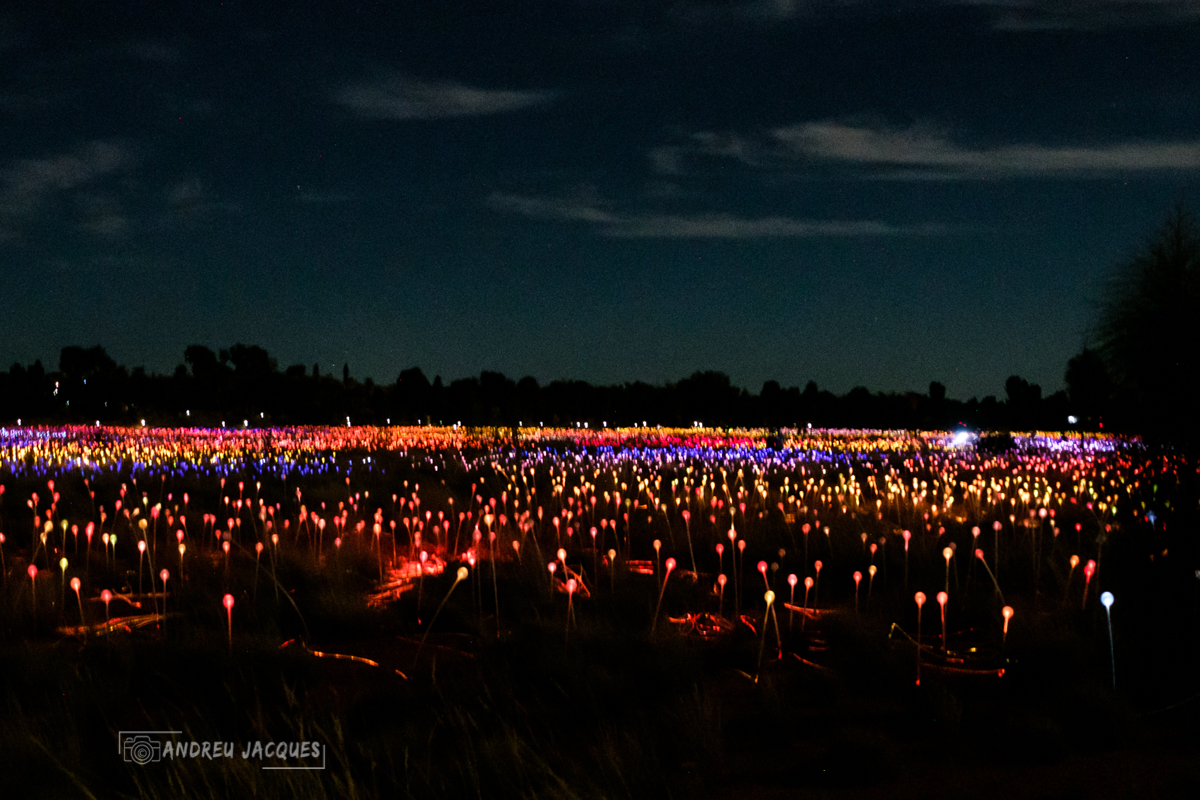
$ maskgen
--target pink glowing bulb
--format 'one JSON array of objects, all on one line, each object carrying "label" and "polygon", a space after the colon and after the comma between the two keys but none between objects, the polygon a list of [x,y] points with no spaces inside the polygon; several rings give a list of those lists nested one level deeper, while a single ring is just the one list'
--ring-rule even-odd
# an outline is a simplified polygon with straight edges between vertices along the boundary
[{"label": "pink glowing bulb", "polygon": [[182,543],[185,535],[184,531],[181,529],[176,532],[177,543]]},{"label": "pink glowing bulb", "polygon": [[230,594],[225,594],[222,603],[227,612],[228,636],[228,645],[231,652],[232,644],[232,617],[231,615],[234,604],[234,597]]},{"label": "pink glowing bulb", "polygon": [[943,608],[948,600],[948,593],[944,591],[940,591],[936,596],[937,601]]},{"label": "pink glowing bulb", "polygon": [[981,548],[977,548],[975,551],[976,558],[982,561],[985,561],[985,556],[984,552]]},{"label": "pink glowing bulb", "polygon": [[717,581],[722,590],[725,586],[727,582],[727,577],[724,573],[718,575]]},{"label": "pink glowing bulb", "polygon": [[973,538],[978,538],[982,532],[978,526],[974,526],[972,529]]},{"label": "pink glowing bulb", "polygon": [[717,543],[715,549],[720,559],[723,557],[724,547],[723,543]]},{"label": "pink glowing bulb", "polygon": [[[566,587],[569,595],[573,595],[577,588],[578,584],[575,578],[570,578],[566,583]],[[586,612],[587,608],[585,606],[584,611]]]},{"label": "pink glowing bulb", "polygon": [[926,600],[926,595],[922,592],[918,591],[914,596],[914,599],[919,609],[922,608]]},{"label": "pink glowing bulb", "polygon": [[855,571],[853,574],[853,578],[856,585],[856,591],[861,581],[863,576],[860,571]]},{"label": "pink glowing bulb", "polygon": [[1003,634],[1006,637],[1008,631],[1009,623],[1014,614],[1014,609],[1010,606],[1004,606],[1002,610],[1002,615],[1004,619]]},{"label": "pink glowing bulb", "polygon": [[742,539],[737,542],[739,552],[744,552],[746,545],[746,540]]},{"label": "pink glowing bulb", "polygon": [[757,569],[765,578],[768,567],[767,561],[760,561],[757,565]]},{"label": "pink glowing bulb", "polygon": [[1096,569],[1096,562],[1093,560],[1089,560],[1086,564],[1084,568],[1084,573],[1087,580],[1090,581],[1094,574]]},{"label": "pink glowing bulb", "polygon": [[70,582],[70,587],[78,594],[80,590],[81,586],[81,580],[77,577],[73,577]]},{"label": "pink glowing bulb", "polygon": [[335,537],[334,543],[336,548],[340,549],[340,548],[342,544],[342,539],[339,537]]},{"label": "pink glowing bulb", "polygon": [[909,530],[904,530],[902,533],[905,548],[906,552],[909,548],[910,539],[912,534]]},{"label": "pink glowing bulb", "polygon": [[170,572],[166,569],[162,569],[160,573],[160,578],[163,584],[165,590],[165,586],[170,576]]},{"label": "pink glowing bulb", "polygon": [[727,535],[732,544],[736,541],[737,537],[736,530],[732,528],[728,531]]},{"label": "pink glowing bulb", "polygon": [[788,575],[787,581],[789,585],[794,588],[798,582],[798,578],[794,573]]},{"label": "pink glowing bulb", "polygon": [[804,585],[806,590],[811,590],[815,584],[814,579],[810,576],[806,576],[804,580]]},{"label": "pink glowing bulb", "polygon": [[814,568],[817,575],[819,578],[819,574],[823,566],[823,562],[819,560],[814,562]]},{"label": "pink glowing bulb", "polygon": [[668,558],[665,563],[667,575],[669,575],[676,565],[676,560],[673,558]]},{"label": "pink glowing bulb", "polygon": [[145,540],[139,540],[137,546],[139,554],[144,554],[146,548],[146,544]]},{"label": "pink glowing bulb", "polygon": [[227,540],[222,542],[222,549],[227,556],[230,551],[230,542]]},{"label": "pink glowing bulb", "polygon": [[549,562],[548,567],[549,572],[553,575],[556,571],[557,567],[557,562]]}]

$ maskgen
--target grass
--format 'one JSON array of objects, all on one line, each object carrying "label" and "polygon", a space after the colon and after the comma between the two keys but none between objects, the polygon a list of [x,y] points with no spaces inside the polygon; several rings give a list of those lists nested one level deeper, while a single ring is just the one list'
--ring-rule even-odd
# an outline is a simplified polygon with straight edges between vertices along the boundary
[{"label": "grass", "polygon": [[[743,612],[755,627],[763,620],[758,559],[784,562],[774,577],[783,658],[768,630],[765,665],[754,683],[761,633],[740,624],[729,635],[706,641],[667,621],[700,610],[715,612],[714,575],[688,576],[682,536],[672,554],[682,563],[666,585],[656,632],[651,634],[658,579],[597,564],[590,551],[569,547],[568,564],[586,572],[592,596],[577,595],[569,640],[564,642],[566,595],[551,592],[545,565],[558,545],[550,528],[539,543],[530,534],[519,563],[506,552],[495,579],[503,623],[497,636],[490,561],[454,590],[418,659],[417,645],[458,564],[425,579],[420,613],[415,590],[380,608],[365,601],[379,574],[374,554],[351,538],[335,555],[328,527],[323,564],[287,537],[277,562],[264,552],[256,584],[253,550],[235,547],[229,567],[208,542],[188,548],[185,581],[172,550],[158,555],[172,573],[167,625],[82,639],[55,630],[79,622],[74,596],[62,600],[57,569],[36,580],[38,617],[33,616],[25,550],[7,547],[8,588],[0,594],[0,762],[5,796],[36,798],[108,797],[531,797],[991,797],[1182,796],[1195,792],[1197,751],[1195,666],[1200,662],[1200,595],[1188,565],[1195,534],[1175,526],[1151,543],[1130,526],[1114,531],[1103,551],[1103,579],[1113,590],[1119,688],[1113,689],[1104,611],[1094,599],[1080,611],[1080,569],[1065,603],[1068,553],[1088,556],[1094,529],[1047,543],[1037,572],[1026,533],[1005,540],[999,566],[1006,600],[1017,612],[1001,652],[999,601],[978,565],[968,592],[970,522],[950,525],[963,555],[954,565],[949,622],[954,649],[976,648],[979,665],[1006,670],[1003,678],[935,671],[930,653],[920,686],[915,686],[915,645],[891,626],[916,633],[915,589],[934,595],[945,579],[940,547],[914,536],[908,589],[903,586],[903,550],[894,537],[884,550],[868,607],[864,585],[855,615],[851,570],[866,570],[858,531],[887,536],[891,523],[829,516],[830,535],[809,534],[811,558],[823,558],[819,606],[827,613],[788,634],[786,574],[795,568],[795,530],[769,518],[753,523],[741,578]],[[182,729],[184,739],[233,741],[238,757],[219,761],[184,759],[144,766],[127,764],[115,750],[118,730]],[[329,747],[325,771],[267,771],[239,757],[243,746],[254,741],[318,740]],[[86,571],[85,610],[94,623],[105,611],[93,598],[101,587],[137,589],[137,563],[125,531],[121,558],[107,568],[97,542]],[[398,471],[398,477],[368,477],[354,487],[381,497],[403,478],[421,482],[423,505],[470,491],[466,476]],[[716,566],[710,532],[697,514],[691,525],[700,570]],[[311,508],[346,497],[344,483],[314,481],[303,493]],[[652,527],[645,524],[617,559],[652,558]],[[926,604],[924,644],[941,650],[936,603]],[[201,483],[166,487],[171,492],[216,501],[213,489]],[[220,597],[234,593],[232,652]],[[88,507],[63,478],[64,506]],[[9,505],[9,531],[32,528]],[[34,484],[9,481],[9,497],[24,497]],[[284,496],[295,487],[264,483],[263,495]],[[1178,556],[1151,561],[1147,556],[1169,546]],[[96,483],[112,494],[120,483],[110,476]],[[378,665],[314,655],[354,655]],[[726,616],[734,607],[732,580],[726,590]],[[114,600],[114,617],[130,612]]]}]

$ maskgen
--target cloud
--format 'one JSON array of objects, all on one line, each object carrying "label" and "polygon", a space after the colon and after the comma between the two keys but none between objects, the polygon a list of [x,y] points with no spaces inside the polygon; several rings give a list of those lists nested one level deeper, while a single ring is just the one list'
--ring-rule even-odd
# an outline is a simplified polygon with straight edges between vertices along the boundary
[{"label": "cloud", "polygon": [[1200,0],[951,0],[946,4],[984,7],[992,11],[992,26],[994,30],[1009,31],[1101,30],[1117,28],[1146,27],[1180,24],[1200,19]]},{"label": "cloud", "polygon": [[128,231],[128,220],[119,199],[113,195],[105,193],[81,193],[76,200],[85,218],[79,225],[80,229],[100,238],[113,239],[122,237]]},{"label": "cloud", "polygon": [[551,101],[555,96],[552,92],[482,89],[454,82],[426,82],[404,77],[395,77],[381,82],[351,85],[337,92],[335,100],[367,118],[401,120],[429,120],[508,113],[544,104]]},{"label": "cloud", "polygon": [[337,192],[304,191],[297,194],[294,198],[296,202],[307,205],[331,205],[349,203],[358,200],[357,196],[351,193]]},{"label": "cloud", "polygon": [[746,218],[718,214],[693,216],[657,215],[630,218],[604,231],[605,235],[616,238],[717,239],[810,238],[820,237],[841,238],[935,235],[950,232],[943,226],[897,226],[873,220],[809,220],[775,216],[759,218]]},{"label": "cloud", "polygon": [[47,204],[60,197],[77,195],[130,168],[135,160],[124,145],[106,141],[92,141],[71,151],[48,157],[20,159],[0,170],[0,229],[7,231],[3,238],[15,238],[17,230]]},{"label": "cloud", "polygon": [[236,204],[221,199],[196,177],[177,182],[167,190],[167,204],[169,211],[169,218],[173,221],[189,225],[204,224],[220,213],[234,214],[240,211],[240,207]]},{"label": "cloud", "polygon": [[[1165,26],[1193,21],[1200,17],[1200,0],[911,0],[903,5],[909,13],[958,7],[977,7],[986,11],[985,21],[992,29],[1005,31],[1100,30],[1119,28]],[[877,17],[894,15],[898,8],[897,3],[880,0],[702,0],[694,3],[683,3],[679,12],[684,19],[703,22],[725,23],[735,21],[768,24],[784,23],[796,20],[842,18],[848,16]]]},{"label": "cloud", "polygon": [[1029,143],[983,147],[961,144],[944,130],[919,124],[908,128],[875,127],[831,121],[816,121],[777,128],[762,135],[699,133],[691,135],[685,144],[665,145],[652,149],[648,156],[656,172],[666,175],[686,175],[688,159],[728,159],[754,169],[794,172],[805,168],[818,170],[840,165],[857,170],[860,177],[876,180],[960,180],[970,178],[1104,178],[1126,173],[1200,169],[1200,140],[1156,141],[1135,140],[1112,143],[1057,146]]},{"label": "cloud", "polygon": [[159,64],[177,64],[183,60],[182,50],[176,45],[160,40],[149,40],[131,45],[128,49],[129,55],[137,60]]},{"label": "cloud", "polygon": [[494,193],[487,202],[494,209],[518,214],[526,217],[590,223],[606,226],[620,225],[624,220],[622,217],[600,208],[577,201],[527,197],[500,193]]},{"label": "cloud", "polygon": [[748,218],[725,214],[672,215],[625,215],[577,202],[543,198],[534,198],[496,193],[489,198],[489,205],[496,210],[541,219],[594,224],[601,235],[612,238],[639,239],[719,239],[742,240],[784,238],[914,236],[937,235],[951,232],[949,228],[937,225],[899,226],[872,220],[809,220],[778,216]]},{"label": "cloud", "polygon": [[1101,176],[1115,172],[1200,169],[1200,141],[1166,142],[1128,142],[1101,145],[1055,146],[1024,144],[987,148],[975,148],[959,145],[942,132],[918,126],[903,130],[888,130],[854,126],[833,122],[813,122],[777,129],[770,135],[787,153],[800,158],[917,170],[936,170],[943,176],[1052,176],[1075,177]]}]

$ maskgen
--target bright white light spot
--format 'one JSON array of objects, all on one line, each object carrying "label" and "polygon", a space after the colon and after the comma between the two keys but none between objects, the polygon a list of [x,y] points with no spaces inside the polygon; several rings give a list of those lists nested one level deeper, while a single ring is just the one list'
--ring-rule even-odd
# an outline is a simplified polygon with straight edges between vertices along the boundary
[{"label": "bright white light spot", "polygon": [[1068,423],[1072,425],[1078,423],[1078,418],[1073,415],[1069,415],[1067,418]]},{"label": "bright white light spot", "polygon": [[1110,609],[1114,601],[1114,598],[1111,592],[1106,591],[1101,594],[1100,599],[1102,603],[1106,608],[1106,609]]},{"label": "bright white light spot", "polygon": [[960,431],[953,437],[952,444],[955,446],[964,446],[971,440],[971,434],[966,431]]}]

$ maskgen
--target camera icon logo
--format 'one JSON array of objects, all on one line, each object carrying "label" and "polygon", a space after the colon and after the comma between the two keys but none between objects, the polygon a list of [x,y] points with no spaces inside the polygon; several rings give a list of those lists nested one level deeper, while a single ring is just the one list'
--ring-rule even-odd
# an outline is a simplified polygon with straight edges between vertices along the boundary
[{"label": "camera icon logo", "polygon": [[128,737],[123,740],[123,755],[125,761],[143,765],[160,761],[162,754],[162,743],[146,735],[136,735]]}]

